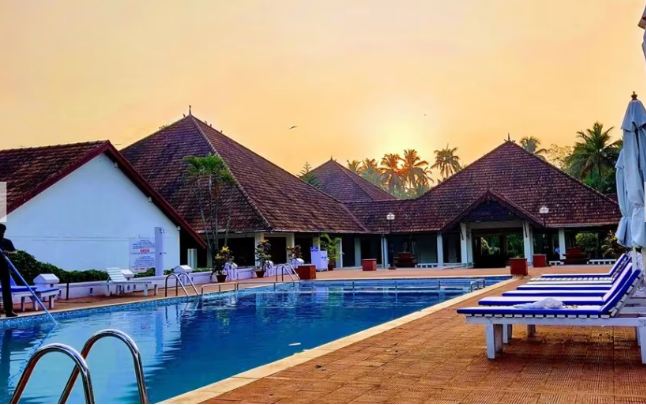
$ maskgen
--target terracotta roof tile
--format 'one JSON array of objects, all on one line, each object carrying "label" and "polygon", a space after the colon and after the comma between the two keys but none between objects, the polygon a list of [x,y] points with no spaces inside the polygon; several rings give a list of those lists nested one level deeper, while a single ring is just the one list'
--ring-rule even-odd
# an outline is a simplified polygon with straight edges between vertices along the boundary
[{"label": "terracotta roof tile", "polygon": [[544,220],[538,214],[540,206],[545,205],[551,210],[545,217],[546,225],[552,227],[567,227],[617,224],[620,214],[616,202],[599,193],[539,158],[527,152],[513,142],[505,142],[458,173],[441,183],[419,198],[412,200],[388,202],[358,202],[349,204],[352,211],[371,231],[385,232],[388,228],[385,217],[388,212],[396,213],[395,230],[400,232],[433,231],[442,230],[455,225],[456,220],[483,199],[494,199],[534,222]]},{"label": "terracotta roof tile", "polygon": [[312,174],[317,178],[320,184],[319,189],[339,200],[344,202],[359,201],[394,200],[397,198],[341,165],[336,161],[331,159],[325,163],[312,170]]},{"label": "terracotta roof tile", "polygon": [[264,230],[310,232],[365,232],[364,228],[343,204],[326,194],[318,190],[190,115],[125,148],[122,152],[145,178],[197,229],[202,229],[198,206],[185,179],[186,164],[183,158],[187,156],[203,156],[214,153],[222,157],[235,179],[235,184],[225,187],[222,192],[222,221],[226,216],[227,211],[231,213],[231,229],[235,232],[247,232]]}]

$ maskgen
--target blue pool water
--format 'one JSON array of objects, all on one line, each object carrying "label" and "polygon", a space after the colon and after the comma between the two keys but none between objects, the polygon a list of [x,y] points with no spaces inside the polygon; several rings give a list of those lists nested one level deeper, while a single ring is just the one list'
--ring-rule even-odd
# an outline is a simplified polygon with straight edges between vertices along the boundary
[{"label": "blue pool water", "polygon": [[[303,282],[299,284],[257,288],[233,293],[212,294],[199,301],[193,298],[117,306],[111,309],[89,310],[60,316],[58,327],[53,328],[48,322],[29,322],[9,328],[0,324],[0,403],[8,401],[26,361],[35,349],[46,343],[58,342],[68,344],[79,350],[89,336],[100,329],[113,328],[123,330],[135,340],[141,350],[150,400],[157,402],[258,366],[399,317],[467,292],[472,278],[441,279],[442,293],[437,290],[438,279],[389,280],[344,282],[338,281]],[[105,339],[96,345],[88,359],[97,402],[125,403],[138,401],[134,374],[129,353],[115,339]],[[71,370],[71,363],[62,355],[52,354],[41,361],[24,393],[22,402],[55,402]],[[84,402],[79,380],[69,402]],[[488,286],[507,277],[490,277],[484,279]]]}]

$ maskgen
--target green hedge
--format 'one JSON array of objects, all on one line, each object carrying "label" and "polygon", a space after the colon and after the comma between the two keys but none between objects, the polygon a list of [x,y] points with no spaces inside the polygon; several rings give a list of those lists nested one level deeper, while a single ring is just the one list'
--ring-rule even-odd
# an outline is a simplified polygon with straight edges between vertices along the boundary
[{"label": "green hedge", "polygon": [[[9,257],[16,267],[21,273],[27,282],[33,282],[33,279],[40,274],[46,273],[50,273],[55,275],[59,278],[61,283],[67,283],[101,281],[108,280],[108,273],[102,270],[91,269],[82,271],[68,271],[48,263],[41,262],[25,251],[18,251]],[[144,272],[134,274],[136,278],[154,276],[155,272],[154,267]],[[169,274],[172,270],[166,270],[163,274]],[[17,284],[22,284],[21,281],[14,278]]]},{"label": "green hedge", "polygon": [[[23,276],[27,282],[33,282],[33,279],[40,274],[49,273],[56,275],[60,279],[61,283],[65,283],[97,281],[104,281],[108,279],[108,274],[104,271],[94,269],[82,271],[67,271],[48,263],[44,263],[37,260],[31,255],[24,251],[18,251],[14,254],[10,255],[10,259]],[[15,280],[17,284],[21,284],[20,280]]]}]

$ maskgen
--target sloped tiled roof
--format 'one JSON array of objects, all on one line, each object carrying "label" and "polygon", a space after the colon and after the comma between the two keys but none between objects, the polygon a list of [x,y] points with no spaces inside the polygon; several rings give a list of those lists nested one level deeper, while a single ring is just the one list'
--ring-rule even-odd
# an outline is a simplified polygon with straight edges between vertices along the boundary
[{"label": "sloped tiled roof", "polygon": [[[494,199],[532,222],[542,224],[544,220],[548,227],[569,227],[617,224],[620,214],[617,203],[561,171],[512,142],[507,141],[417,199],[401,201],[373,202],[354,202],[348,204],[355,216],[374,232],[385,232],[389,229],[384,216],[390,211],[397,215],[392,227],[396,232],[413,232],[446,230],[456,225],[458,219],[481,201],[488,199]],[[538,213],[543,204],[551,211],[543,218]]]},{"label": "sloped tiled roof", "polygon": [[212,153],[221,156],[235,180],[234,184],[226,186],[221,191],[221,221],[225,220],[227,213],[231,214],[230,226],[233,232],[270,231],[325,232],[365,232],[365,229],[342,203],[304,182],[191,115],[182,119],[141,140],[126,148],[122,152],[141,174],[198,230],[203,229],[198,205],[185,178],[186,164],[184,160],[185,156],[205,156]]},{"label": "sloped tiled roof", "polygon": [[176,224],[182,227],[198,244],[203,245],[203,241],[186,222],[159,193],[157,193],[116,149],[109,141],[88,142],[40,147],[0,150],[0,182],[7,182],[7,213],[10,213],[94,158],[104,153],[114,161],[129,179],[138,187]]},{"label": "sloped tiled roof", "polygon": [[339,200],[344,202],[359,201],[392,200],[397,198],[348,169],[331,158],[330,160],[312,170],[311,173],[316,177],[320,184],[319,189]]}]

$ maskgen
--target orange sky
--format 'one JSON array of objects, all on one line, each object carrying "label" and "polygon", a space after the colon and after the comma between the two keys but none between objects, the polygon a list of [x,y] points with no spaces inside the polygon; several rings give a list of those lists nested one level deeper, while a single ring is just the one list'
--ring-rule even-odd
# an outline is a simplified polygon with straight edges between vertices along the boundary
[{"label": "orange sky", "polygon": [[430,161],[433,150],[448,143],[457,147],[465,164],[499,144],[509,131],[515,139],[528,135],[539,136],[544,145],[573,143],[576,131],[590,126],[596,120],[618,127],[632,90],[646,96],[646,64],[641,50],[642,32],[637,26],[644,4],[644,0],[583,0],[267,1],[7,1],[0,1],[0,148],[110,139],[120,148],[181,117],[191,103],[195,115],[288,170],[297,172],[306,159],[316,166],[332,156],[343,162],[413,147]]}]

